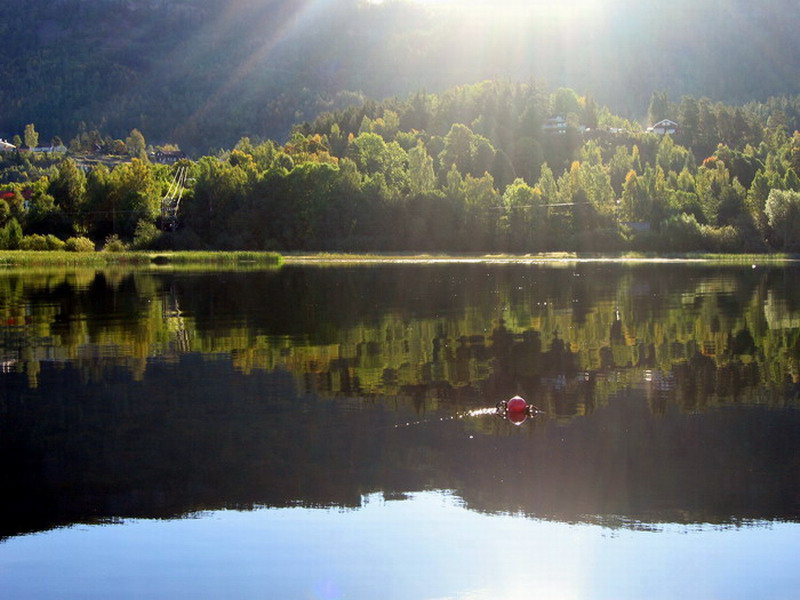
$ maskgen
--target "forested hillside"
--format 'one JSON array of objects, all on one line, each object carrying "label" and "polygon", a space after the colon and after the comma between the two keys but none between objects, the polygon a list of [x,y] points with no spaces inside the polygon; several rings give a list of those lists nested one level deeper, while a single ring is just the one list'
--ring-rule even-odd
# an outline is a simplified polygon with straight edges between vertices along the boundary
[{"label": "forested hillside", "polygon": [[25,124],[35,123],[45,142],[56,136],[69,140],[84,126],[120,138],[136,127],[151,141],[177,143],[194,154],[231,146],[242,136],[285,140],[291,126],[326,111],[361,103],[365,97],[379,99],[423,91],[430,93],[490,78],[544,82],[552,88],[571,87],[628,118],[644,119],[652,90],[664,91],[676,102],[685,94],[737,104],[800,92],[800,53],[797,46],[797,1],[683,0],[656,3],[627,0],[501,3],[488,9],[467,3],[434,8],[408,2],[369,3],[355,0],[6,0],[0,4],[0,38],[4,47],[0,68],[0,138],[21,134]]},{"label": "forested hillside", "polygon": [[680,126],[671,136],[646,131],[569,88],[549,89],[537,84],[488,81],[435,94],[418,93],[381,103],[371,102],[327,113],[295,127],[286,144],[242,138],[233,149],[192,161],[185,158],[168,165],[150,162],[144,152],[145,141],[138,132],[111,144],[130,156],[116,155],[109,166],[80,152],[46,154],[24,150],[0,154],[0,248],[95,248],[204,248],[269,250],[428,251],[452,252],[623,251],[800,251],[800,134],[790,127],[788,113],[799,101],[738,107],[687,96],[674,103],[663,93],[654,93],[648,107],[652,119],[675,119]]}]

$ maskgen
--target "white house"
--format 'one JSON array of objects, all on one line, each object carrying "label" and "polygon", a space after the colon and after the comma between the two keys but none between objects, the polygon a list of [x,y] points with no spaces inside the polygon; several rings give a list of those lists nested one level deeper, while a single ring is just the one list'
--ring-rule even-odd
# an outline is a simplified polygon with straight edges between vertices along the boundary
[{"label": "white house", "polygon": [[567,121],[565,117],[561,115],[557,115],[547,119],[547,120],[542,127],[543,131],[548,133],[563,134],[567,132]]},{"label": "white house", "polygon": [[664,119],[647,128],[648,132],[654,133],[662,135],[667,134],[674,134],[679,131],[679,127],[678,123],[668,119]]}]

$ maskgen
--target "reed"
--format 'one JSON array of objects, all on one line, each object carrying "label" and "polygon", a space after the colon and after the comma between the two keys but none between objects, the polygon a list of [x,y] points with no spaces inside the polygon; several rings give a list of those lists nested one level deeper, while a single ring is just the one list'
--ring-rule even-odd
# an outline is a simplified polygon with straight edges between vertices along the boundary
[{"label": "reed", "polygon": [[252,252],[248,251],[230,252],[202,251],[151,252],[136,251],[112,252],[22,251],[15,250],[13,251],[0,251],[0,265],[13,266],[83,265],[90,266],[125,265],[133,266],[172,265],[188,266],[193,265],[243,265],[278,266],[283,263],[282,255],[272,252]]}]

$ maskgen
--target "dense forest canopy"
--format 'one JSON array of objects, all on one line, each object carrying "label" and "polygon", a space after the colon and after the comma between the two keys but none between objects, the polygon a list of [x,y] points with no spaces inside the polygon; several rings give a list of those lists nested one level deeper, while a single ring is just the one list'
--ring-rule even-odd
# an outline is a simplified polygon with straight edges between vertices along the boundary
[{"label": "dense forest canopy", "polygon": [[737,104],[797,93],[800,65],[795,29],[796,2],[787,0],[752,3],[742,0],[639,2],[625,0],[489,3],[417,3],[408,1],[310,0],[7,0],[0,5],[0,37],[3,41],[0,135],[9,138],[33,121],[47,142],[55,135],[71,138],[83,124],[121,138],[134,127],[156,142],[174,142],[195,153],[232,145],[242,136],[283,140],[294,123],[312,118],[321,111],[342,108],[369,98],[402,97],[421,90],[434,93],[488,78],[543,81],[552,88],[571,87],[628,118],[643,118],[652,90],[664,90],[673,98],[689,95]]},{"label": "dense forest canopy", "polygon": [[[800,99],[794,84],[800,64],[791,35],[791,1],[753,5],[738,1],[692,4],[685,0],[650,7],[624,0],[487,4],[479,1],[463,4],[402,1],[140,0],[15,0],[0,4],[0,27],[6,47],[0,103],[0,135],[14,143],[0,152],[0,249],[195,248],[278,250],[505,252],[572,251],[797,251],[800,247]],[[645,128],[666,119],[667,128]]]},{"label": "dense forest canopy", "polygon": [[[540,84],[492,80],[435,94],[417,93],[379,103],[370,100],[296,125],[286,144],[241,138],[232,150],[190,161],[174,150],[150,153],[143,134],[134,128],[124,140],[103,137],[95,130],[76,135],[65,152],[6,151],[0,164],[0,180],[6,182],[0,203],[0,248],[88,250],[105,241],[105,248],[202,248],[292,250],[505,252],[650,250],[657,251],[798,251],[800,208],[800,135],[787,125],[800,100],[733,106],[687,95],[673,102],[665,92],[653,93],[647,110],[651,121],[671,119],[676,128],[669,133],[650,132],[569,88],[549,89]],[[25,134],[29,147],[39,135],[30,123]],[[167,155],[174,158],[170,165],[148,160]]]}]

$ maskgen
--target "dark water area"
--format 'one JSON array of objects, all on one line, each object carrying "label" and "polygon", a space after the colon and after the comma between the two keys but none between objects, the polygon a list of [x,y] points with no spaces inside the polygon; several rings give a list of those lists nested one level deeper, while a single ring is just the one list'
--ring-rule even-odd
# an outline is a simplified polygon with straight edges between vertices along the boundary
[{"label": "dark water area", "polygon": [[[780,528],[800,521],[800,270],[790,267],[580,263],[557,265],[400,265],[344,267],[285,267],[277,271],[207,272],[46,271],[0,273],[0,454],[6,458],[0,507],[0,575],[3,581],[3,548],[34,533],[47,548],[47,531],[100,524],[125,530],[126,520],[200,519],[215,512],[321,511],[332,524],[339,514],[369,514],[369,500],[413,506],[427,493],[441,494],[455,502],[444,514],[599,527],[601,531],[659,532],[679,526],[706,531]],[[518,393],[542,411],[516,424],[495,411],[496,403]],[[377,528],[390,530],[399,523],[387,510]],[[429,597],[400,586],[397,597]],[[302,597],[363,597],[318,593]],[[484,597],[499,597],[490,584]]]}]

